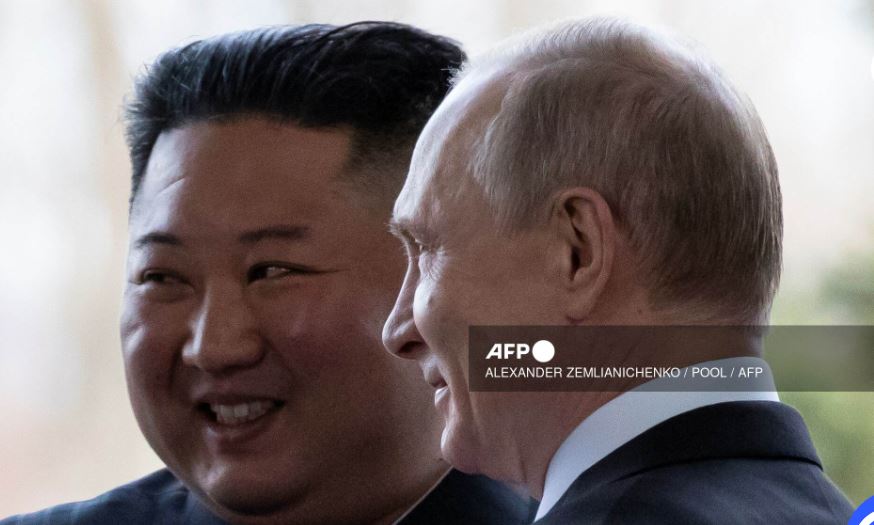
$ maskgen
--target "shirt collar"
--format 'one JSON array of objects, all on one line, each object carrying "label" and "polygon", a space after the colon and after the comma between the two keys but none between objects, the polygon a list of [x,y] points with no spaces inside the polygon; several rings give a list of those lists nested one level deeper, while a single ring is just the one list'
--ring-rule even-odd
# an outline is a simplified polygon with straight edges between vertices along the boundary
[{"label": "shirt collar", "polygon": [[551,459],[546,474],[543,495],[534,520],[540,519],[547,514],[575,480],[584,472],[609,454],[637,436],[660,423],[685,412],[718,403],[736,401],[779,401],[770,368],[763,359],[754,357],[736,357],[699,363],[681,370],[681,374],[693,367],[719,366],[724,367],[763,367],[764,373],[760,376],[757,391],[680,391],[657,391],[660,384],[670,379],[655,379],[619,395],[596,410],[578,425],[568,436]]}]

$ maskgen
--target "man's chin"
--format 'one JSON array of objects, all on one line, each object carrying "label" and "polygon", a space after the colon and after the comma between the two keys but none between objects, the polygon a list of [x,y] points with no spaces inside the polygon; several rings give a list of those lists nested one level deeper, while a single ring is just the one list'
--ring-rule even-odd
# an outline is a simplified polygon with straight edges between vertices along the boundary
[{"label": "man's chin", "polygon": [[214,514],[231,523],[243,524],[252,523],[265,523],[275,522],[277,516],[288,513],[288,510],[284,501],[282,504],[265,505],[264,502],[249,500],[242,498],[232,498],[219,501],[213,501],[207,505]]},{"label": "man's chin", "polygon": [[267,518],[287,511],[300,503],[301,491],[295,493],[287,483],[291,480],[254,478],[250,475],[236,475],[232,472],[225,472],[209,477],[197,486],[197,491],[208,507],[221,516],[227,519],[234,517],[233,521],[238,521],[242,518]]},{"label": "man's chin", "polygon": [[478,444],[473,437],[474,433],[466,432],[457,420],[450,419],[444,427],[441,437],[441,454],[444,460],[450,464],[453,468],[469,474],[481,474],[477,460],[476,462]]}]

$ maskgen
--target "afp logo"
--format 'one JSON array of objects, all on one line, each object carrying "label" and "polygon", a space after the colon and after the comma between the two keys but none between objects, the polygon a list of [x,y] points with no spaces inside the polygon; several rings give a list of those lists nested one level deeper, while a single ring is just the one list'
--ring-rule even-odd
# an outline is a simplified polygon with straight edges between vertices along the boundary
[{"label": "afp logo", "polygon": [[496,359],[505,360],[513,358],[518,360],[529,354],[536,360],[541,363],[546,363],[552,360],[555,354],[555,347],[549,340],[539,340],[531,346],[523,343],[494,343],[486,356],[486,359]]}]

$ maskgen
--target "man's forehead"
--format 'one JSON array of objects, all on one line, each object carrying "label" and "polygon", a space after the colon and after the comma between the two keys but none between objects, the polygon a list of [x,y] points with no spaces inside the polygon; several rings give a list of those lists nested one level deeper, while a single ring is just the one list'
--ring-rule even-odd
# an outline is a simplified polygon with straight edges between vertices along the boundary
[{"label": "man's forehead", "polygon": [[509,76],[506,72],[497,69],[484,72],[471,74],[463,78],[428,122],[416,145],[409,174],[395,205],[394,218],[397,223],[425,227],[432,216],[439,211],[441,204],[472,191],[479,191],[472,173],[474,154],[488,123],[498,112],[509,81]]},{"label": "man's forehead", "polygon": [[345,204],[338,175],[345,166],[349,139],[344,132],[311,130],[254,119],[228,123],[196,123],[162,133],[153,148],[142,184],[132,207],[130,225],[132,231],[188,226],[202,230],[228,231],[232,233],[271,224],[298,223],[329,215],[328,211]]},{"label": "man's forehead", "polygon": [[511,74],[500,68],[493,68],[483,71],[473,72],[464,76],[438,108],[421,135],[420,140],[426,153],[440,155],[445,163],[458,159],[462,153],[470,155],[485,131],[488,124],[500,110],[502,101],[509,85]]},{"label": "man's forehead", "polygon": [[256,117],[248,117],[225,121],[210,121],[196,122],[163,131],[158,137],[151,151],[142,182],[144,186],[152,185],[152,190],[172,182],[172,178],[195,173],[221,178],[223,182],[237,182],[250,183],[255,178],[275,177],[279,180],[292,179],[313,179],[309,184],[331,179],[324,176],[325,171],[338,172],[346,166],[351,138],[347,129],[309,129]]}]

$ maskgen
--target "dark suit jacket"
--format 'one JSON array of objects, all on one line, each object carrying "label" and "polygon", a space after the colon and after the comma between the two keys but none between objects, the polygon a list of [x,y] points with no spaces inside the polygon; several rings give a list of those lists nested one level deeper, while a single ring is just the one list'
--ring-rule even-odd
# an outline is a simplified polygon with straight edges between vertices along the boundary
[{"label": "dark suit jacket", "polygon": [[629,523],[666,524],[748,524],[788,525],[845,524],[852,513],[851,504],[825,475],[800,414],[787,405],[775,402],[730,402],[703,407],[674,417],[641,434],[609,455],[578,477],[556,504],[536,525],[606,524]]},{"label": "dark suit jacket", "polygon": [[[56,506],[31,514],[11,517],[0,521],[0,525],[81,524],[134,525],[163,524],[224,525],[223,521],[211,514],[185,486],[165,469],[87,501]],[[526,504],[505,487],[481,476],[470,476],[454,470],[400,523],[405,525],[456,524],[489,525],[512,525],[525,523],[527,509]]]}]

